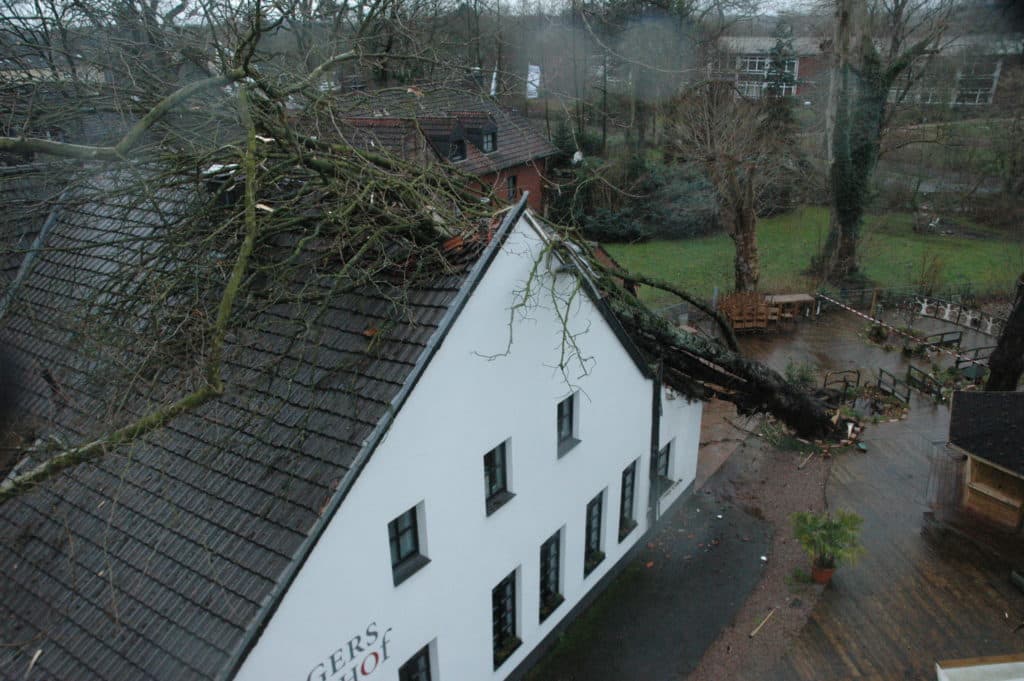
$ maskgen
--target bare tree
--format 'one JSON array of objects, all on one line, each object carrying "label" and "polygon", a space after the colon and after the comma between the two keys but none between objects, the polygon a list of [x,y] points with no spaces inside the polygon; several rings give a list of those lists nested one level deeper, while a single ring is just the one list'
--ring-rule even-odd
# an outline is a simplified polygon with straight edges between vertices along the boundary
[{"label": "bare tree", "polygon": [[758,209],[764,193],[784,175],[793,173],[795,165],[791,157],[792,149],[777,132],[767,128],[767,113],[764,107],[740,97],[731,83],[711,82],[692,88],[679,98],[665,127],[665,159],[699,164],[715,188],[722,224],[735,245],[734,278],[736,292],[757,290],[760,274],[757,240]]}]

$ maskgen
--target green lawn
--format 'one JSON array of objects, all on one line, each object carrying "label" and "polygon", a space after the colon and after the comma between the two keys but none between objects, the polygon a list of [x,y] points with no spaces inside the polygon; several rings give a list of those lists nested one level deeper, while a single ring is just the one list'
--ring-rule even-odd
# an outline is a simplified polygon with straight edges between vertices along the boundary
[{"label": "green lawn", "polygon": [[[886,213],[867,217],[861,252],[861,264],[866,275],[881,287],[905,286],[919,282],[930,267],[936,273],[939,286],[970,286],[975,293],[1010,292],[1015,279],[1024,269],[1024,242],[993,238],[985,228],[963,221],[960,228],[982,236],[969,238],[913,234],[911,214]],[[624,267],[669,280],[696,294],[709,298],[716,286],[724,293],[732,289],[734,245],[725,234],[696,239],[672,241],[662,240],[639,244],[606,244],[606,248]],[[825,208],[805,207],[791,213],[760,221],[758,236],[761,264],[761,289],[767,292],[811,292],[817,288],[817,282],[802,273],[827,234],[828,214]],[[645,288],[643,297],[653,305],[675,302],[671,296]]]}]

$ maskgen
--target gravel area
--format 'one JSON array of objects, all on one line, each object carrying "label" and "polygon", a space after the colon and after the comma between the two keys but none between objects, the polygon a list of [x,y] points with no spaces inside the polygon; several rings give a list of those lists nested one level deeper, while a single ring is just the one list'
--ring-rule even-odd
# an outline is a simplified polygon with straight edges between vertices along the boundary
[{"label": "gravel area", "polygon": [[[689,681],[708,681],[756,679],[780,659],[807,619],[823,588],[794,578],[797,569],[809,574],[809,559],[793,537],[789,515],[798,510],[823,510],[831,460],[815,454],[802,469],[798,468],[807,455],[802,453],[773,449],[758,437],[752,436],[740,446],[700,493],[733,503],[747,512],[768,521],[774,529],[767,565],[760,582],[737,613],[731,626],[723,629],[715,642],[705,653],[698,667],[687,677]],[[753,638],[749,635],[770,613],[770,617]]]}]

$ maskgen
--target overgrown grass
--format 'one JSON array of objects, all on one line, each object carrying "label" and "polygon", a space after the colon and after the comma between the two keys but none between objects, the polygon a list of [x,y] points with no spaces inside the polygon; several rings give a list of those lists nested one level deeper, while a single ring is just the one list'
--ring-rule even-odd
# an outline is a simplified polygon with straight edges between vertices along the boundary
[{"label": "overgrown grass", "polygon": [[[979,236],[969,237],[913,234],[913,216],[905,213],[884,213],[867,217],[861,252],[861,263],[864,274],[881,287],[908,286],[927,278],[935,278],[938,286],[964,286],[979,294],[1012,292],[1013,283],[1024,267],[1024,242],[990,237],[991,231],[965,220],[957,220],[960,229]],[[675,241],[659,240],[641,244],[606,244],[607,249],[624,267],[665,279],[706,298],[710,298],[716,286],[722,293],[732,290],[734,246],[726,234]],[[828,211],[821,207],[803,207],[793,212],[760,221],[758,233],[761,268],[761,289],[767,292],[812,292],[818,287],[818,281],[804,274],[812,256],[819,249],[827,234]],[[655,306],[676,302],[671,296],[643,287],[643,299]]]}]

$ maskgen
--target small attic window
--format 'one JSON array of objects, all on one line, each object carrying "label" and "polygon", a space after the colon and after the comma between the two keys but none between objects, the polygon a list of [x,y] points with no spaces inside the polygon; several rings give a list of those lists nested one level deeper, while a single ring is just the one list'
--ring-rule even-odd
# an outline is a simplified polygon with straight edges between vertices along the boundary
[{"label": "small attic window", "polygon": [[487,132],[483,134],[482,147],[482,151],[485,153],[493,152],[496,148],[497,144],[496,145],[497,139],[496,132]]},{"label": "small attic window", "polygon": [[466,144],[464,140],[450,142],[448,159],[452,161],[458,161],[466,158]]}]

